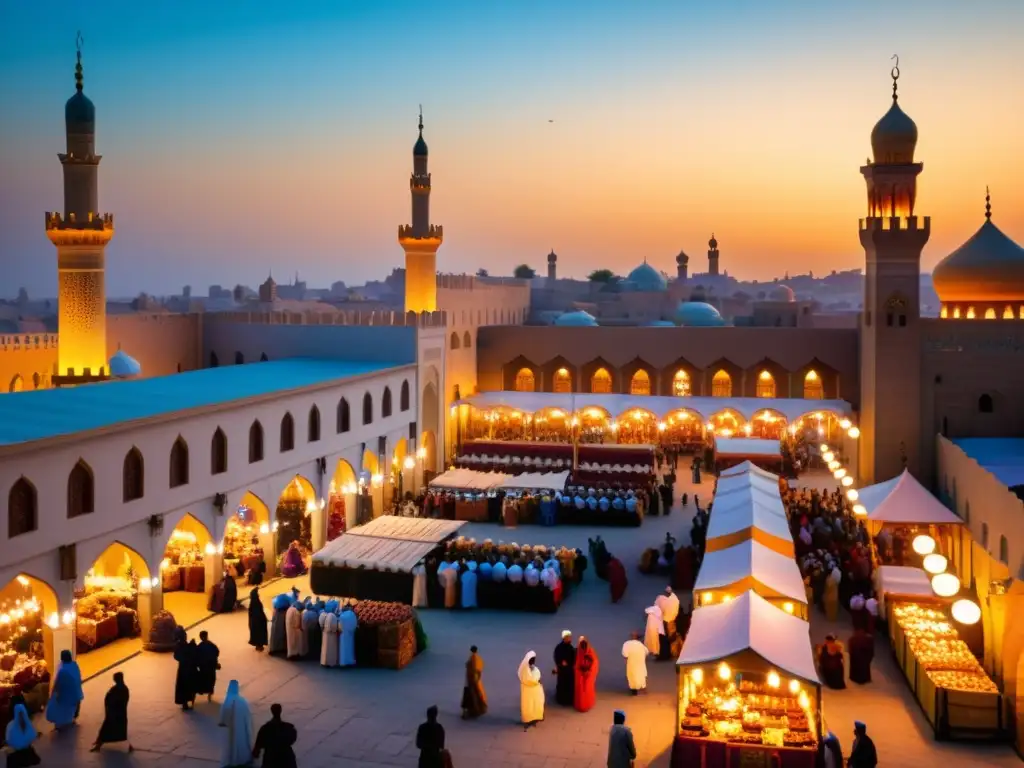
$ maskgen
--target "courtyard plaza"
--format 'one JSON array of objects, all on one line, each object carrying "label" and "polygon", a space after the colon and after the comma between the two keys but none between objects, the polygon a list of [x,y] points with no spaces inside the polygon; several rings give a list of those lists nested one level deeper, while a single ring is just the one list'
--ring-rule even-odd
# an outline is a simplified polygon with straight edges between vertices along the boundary
[{"label": "courtyard plaza", "polygon": [[[636,568],[643,549],[659,545],[670,531],[681,545],[688,540],[695,490],[706,506],[713,484],[706,478],[698,489],[691,485],[689,467],[679,464],[676,504],[670,516],[648,517],[639,529],[525,526],[512,530],[472,522],[463,529],[466,536],[524,543],[565,544],[586,550],[588,538],[601,535],[612,553],[625,563],[630,584],[621,602],[612,606],[607,583],[596,578],[591,565],[583,582],[555,615],[492,611],[420,610],[430,648],[403,670],[359,669],[329,670],[311,662],[293,662],[257,653],[249,646],[246,611],[214,616],[189,632],[193,638],[204,628],[222,652],[214,703],[199,699],[194,712],[184,713],[173,702],[176,665],[171,655],[144,652],[118,666],[131,690],[128,730],[136,752],[129,754],[113,745],[96,754],[88,751],[102,720],[102,699],[111,682],[109,670],[87,680],[79,725],[59,735],[38,715],[35,722],[42,735],[35,745],[45,765],[205,768],[217,767],[225,731],[216,724],[227,681],[237,679],[253,710],[254,730],[269,718],[270,704],[282,703],[285,719],[298,727],[296,754],[301,768],[416,766],[415,732],[429,705],[437,704],[455,767],[482,766],[497,768],[594,768],[606,766],[607,739],[614,709],[624,709],[638,749],[637,768],[668,766],[676,709],[675,664],[650,660],[647,693],[634,697],[627,691],[621,647],[631,631],[643,631],[645,609],[666,585],[666,577],[641,575]],[[824,692],[825,719],[849,754],[854,719],[865,720],[879,752],[880,764],[922,768],[953,761],[959,766],[1020,766],[1011,747],[935,742],[924,718],[895,663],[883,634],[878,634],[872,684]],[[563,629],[587,636],[600,657],[597,705],[585,714],[555,705],[552,653]],[[519,724],[518,666],[528,650],[536,650],[546,689],[546,720],[525,733]],[[475,643],[486,665],[483,677],[489,701],[489,713],[474,722],[459,719],[465,660]],[[845,639],[852,630],[846,614],[832,627],[817,609],[812,611],[812,637],[817,644],[831,630]],[[264,604],[294,583],[308,595],[307,580],[279,580],[265,586],[261,594]],[[831,477],[807,476],[806,485],[826,488]],[[689,491],[691,504],[680,514],[678,495]]]}]

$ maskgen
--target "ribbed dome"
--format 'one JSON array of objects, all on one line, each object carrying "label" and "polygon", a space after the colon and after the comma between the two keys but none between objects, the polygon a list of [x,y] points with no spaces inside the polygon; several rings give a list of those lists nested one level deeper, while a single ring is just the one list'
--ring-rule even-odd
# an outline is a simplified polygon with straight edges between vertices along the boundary
[{"label": "ribbed dome", "polygon": [[555,321],[555,326],[578,327],[588,327],[597,326],[598,324],[595,318],[587,312],[580,310],[561,314]]},{"label": "ribbed dome", "polygon": [[933,271],[934,288],[942,302],[1024,300],[1024,249],[1002,232],[989,218],[980,229],[959,248],[942,260]]},{"label": "ribbed dome", "polygon": [[680,325],[692,327],[711,327],[724,326],[725,322],[716,308],[704,302],[694,301],[680,303],[677,308],[676,317]]},{"label": "ribbed dome", "polygon": [[110,375],[115,378],[128,378],[140,375],[142,370],[138,361],[121,350],[118,350],[109,362],[109,367]]},{"label": "ribbed dome", "polygon": [[663,291],[667,289],[667,281],[658,271],[645,262],[634,269],[630,272],[626,279],[626,286],[629,290],[640,291]]},{"label": "ribbed dome", "polygon": [[914,154],[918,137],[918,130],[916,124],[900,107],[894,97],[892,105],[888,111],[875,125],[871,134],[871,141],[875,164],[910,164],[914,162]]},{"label": "ribbed dome", "polygon": [[779,302],[795,302],[795,295],[793,291],[789,286],[783,285],[778,285],[770,292],[768,297],[770,301]]}]

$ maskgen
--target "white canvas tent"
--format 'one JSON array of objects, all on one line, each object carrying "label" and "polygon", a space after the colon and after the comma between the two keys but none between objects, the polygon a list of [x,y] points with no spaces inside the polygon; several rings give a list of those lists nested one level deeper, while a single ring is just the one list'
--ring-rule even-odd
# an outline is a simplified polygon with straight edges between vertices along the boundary
[{"label": "white canvas tent", "polygon": [[908,470],[904,470],[895,486],[876,507],[868,512],[867,519],[876,523],[932,525],[961,525],[964,521],[948,509],[911,475]]},{"label": "white canvas tent", "polygon": [[864,507],[869,514],[883,501],[884,501],[900,481],[902,474],[885,481],[860,489],[859,494],[858,503]]},{"label": "white canvas tent", "polygon": [[384,515],[348,531],[346,535],[368,536],[399,539],[411,541],[438,543],[455,533],[467,522],[465,521],[424,518],[414,518],[391,515]]},{"label": "white canvas tent", "polygon": [[874,575],[874,582],[875,590],[879,604],[879,614],[885,617],[885,599],[891,597],[933,600],[936,596],[931,587],[929,575],[922,568],[903,566],[883,566],[876,568]]},{"label": "white canvas tent", "polygon": [[768,458],[781,458],[781,442],[776,439],[750,438],[724,438],[720,437],[715,439],[715,451],[718,456],[754,456]]},{"label": "white canvas tent", "polygon": [[564,489],[569,475],[568,471],[561,472],[526,473],[508,476],[500,486],[507,489],[560,491]]},{"label": "white canvas tent", "polygon": [[371,536],[357,536],[343,535],[313,556],[313,563],[353,568],[364,567],[385,571],[409,573],[413,567],[436,547],[436,543],[404,540]]},{"label": "white canvas tent", "polygon": [[455,490],[468,490],[484,492],[501,486],[511,476],[497,472],[482,472],[474,470],[456,468],[449,470],[434,478],[428,483],[431,487]]},{"label": "white canvas tent", "polygon": [[753,590],[763,597],[784,597],[806,605],[806,592],[799,568],[794,559],[773,550],[756,541],[749,539],[732,547],[707,553],[701,565],[694,589],[695,593],[706,591],[719,591],[754,581]]},{"label": "white canvas tent", "polygon": [[777,488],[770,490],[755,485],[744,487],[739,487],[728,490],[724,493],[716,493],[712,502],[712,516],[720,511],[730,513],[751,505],[759,506],[764,510],[786,519],[786,512]]},{"label": "white canvas tent", "polygon": [[748,474],[760,476],[777,484],[779,480],[779,476],[764,469],[747,460],[734,466],[724,470],[719,473],[719,483],[724,478],[735,476],[740,476]]},{"label": "white canvas tent", "polygon": [[814,685],[820,685],[815,666],[808,622],[779,610],[751,590],[728,602],[705,607],[694,612],[688,634],[677,664],[690,667],[719,661],[747,651],[753,652],[768,665]]}]

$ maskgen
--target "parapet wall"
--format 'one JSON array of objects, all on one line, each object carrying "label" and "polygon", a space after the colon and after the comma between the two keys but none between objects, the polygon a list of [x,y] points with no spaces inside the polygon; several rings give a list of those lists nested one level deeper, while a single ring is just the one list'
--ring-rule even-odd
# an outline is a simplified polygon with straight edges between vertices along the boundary
[{"label": "parapet wall", "polygon": [[221,323],[242,323],[266,325],[302,325],[369,326],[434,328],[444,327],[447,322],[446,313],[442,311],[417,313],[376,310],[372,311],[352,311],[320,312],[311,310],[304,312],[270,311],[266,312],[223,312],[209,313],[205,315],[205,323],[212,326]]}]

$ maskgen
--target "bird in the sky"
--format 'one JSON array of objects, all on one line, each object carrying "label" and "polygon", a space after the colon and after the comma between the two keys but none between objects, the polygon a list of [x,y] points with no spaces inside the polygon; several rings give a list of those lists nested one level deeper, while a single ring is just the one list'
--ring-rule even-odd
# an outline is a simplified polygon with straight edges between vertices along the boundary
[{"label": "bird in the sky", "polygon": [[549,123],[553,123],[554,121],[554,119],[549,119],[548,121]]}]

